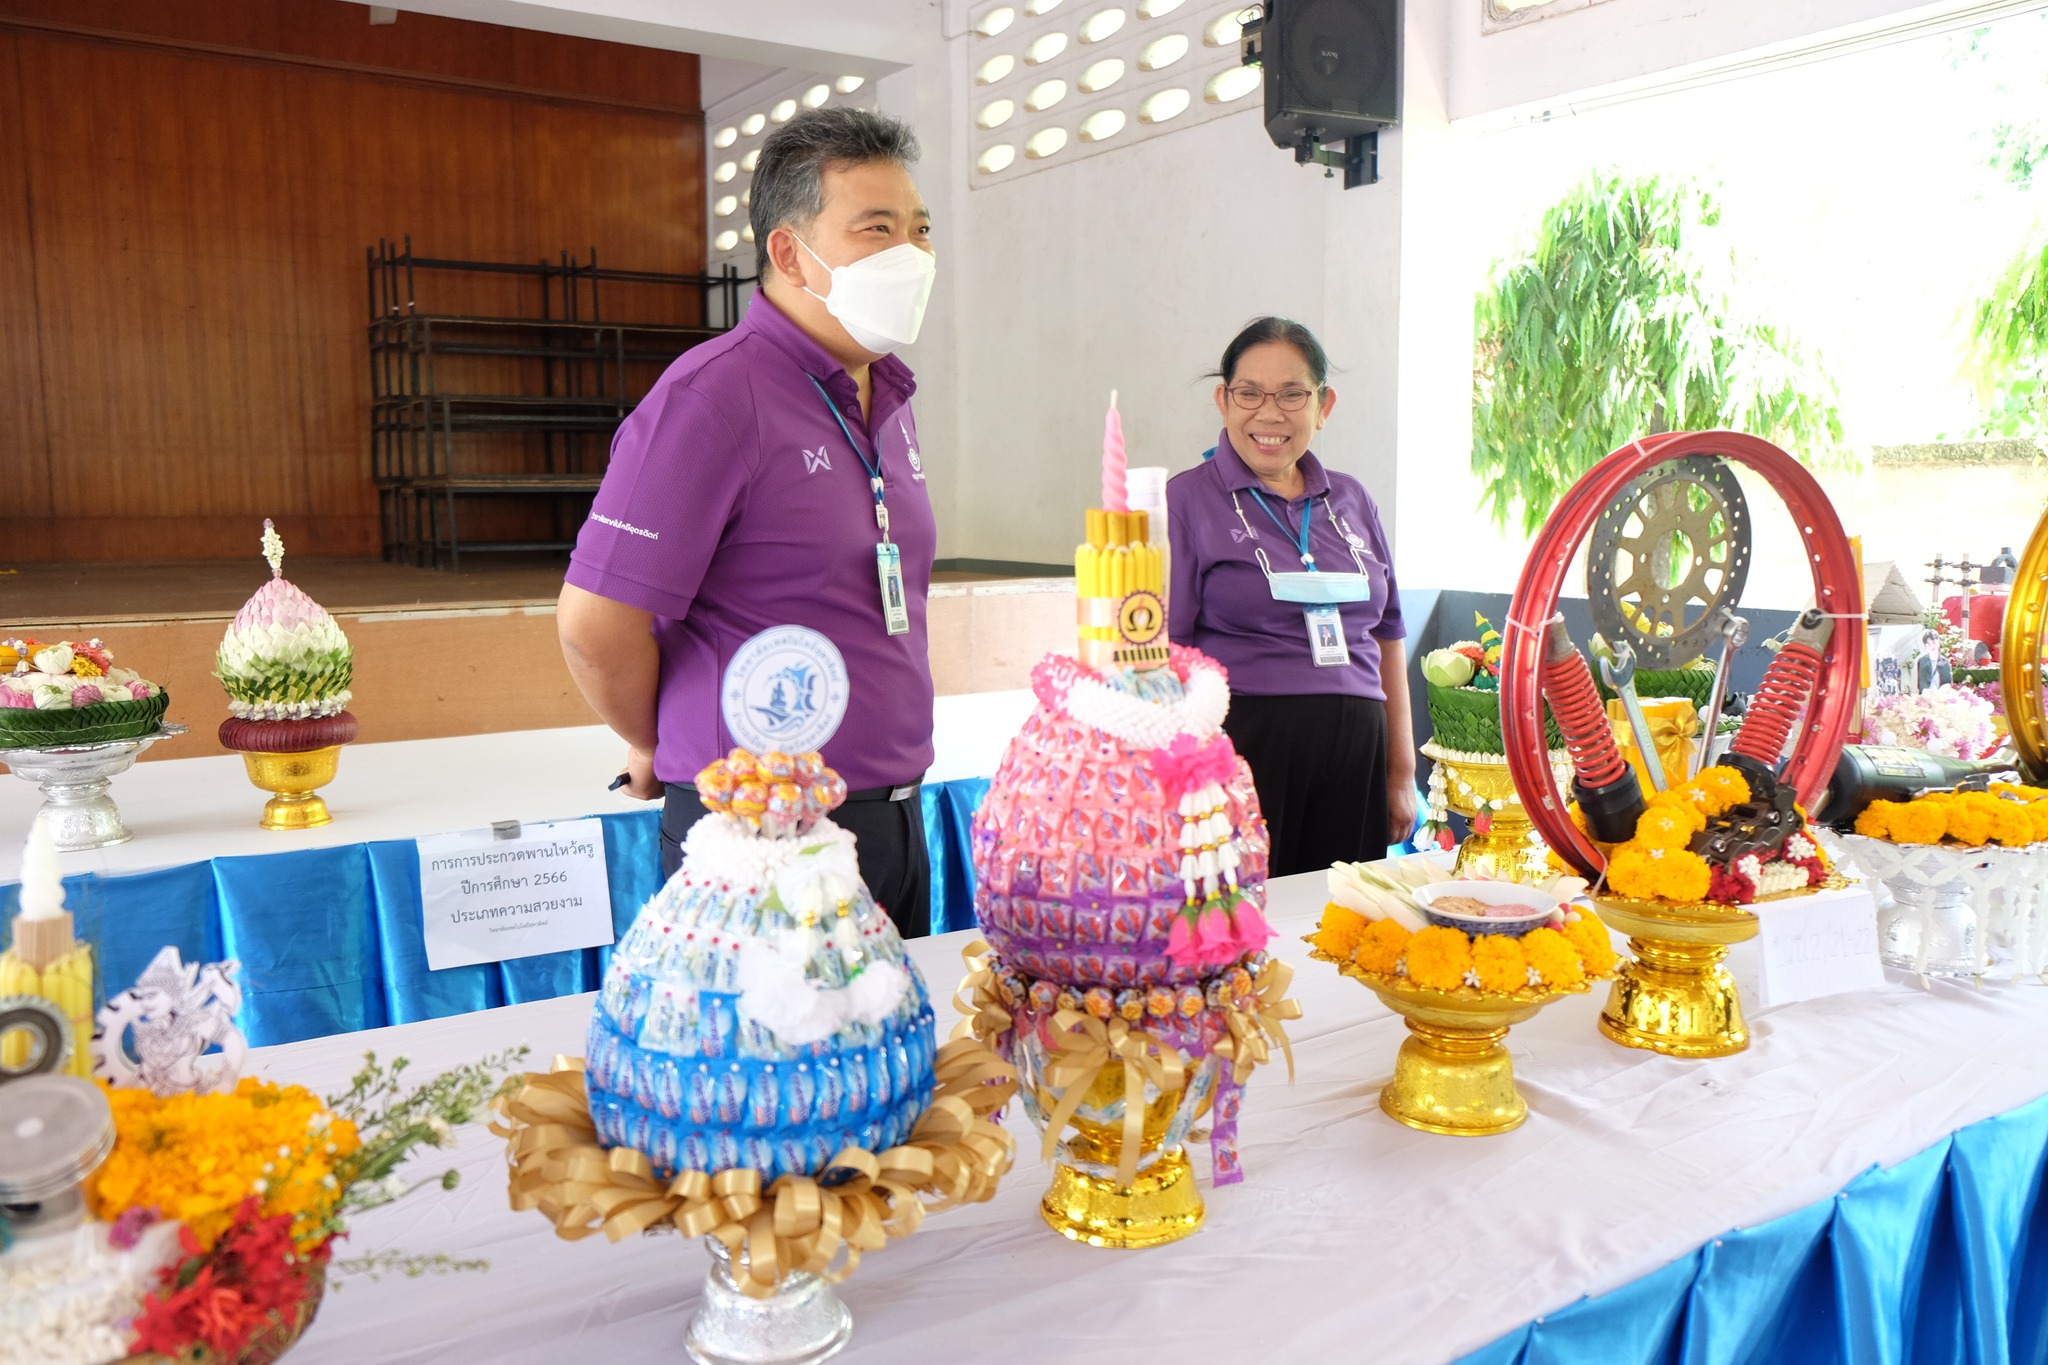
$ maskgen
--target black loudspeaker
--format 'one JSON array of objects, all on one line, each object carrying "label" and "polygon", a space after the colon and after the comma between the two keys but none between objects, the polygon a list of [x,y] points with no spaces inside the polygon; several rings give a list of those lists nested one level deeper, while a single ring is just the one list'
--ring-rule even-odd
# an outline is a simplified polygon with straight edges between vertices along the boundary
[{"label": "black loudspeaker", "polygon": [[1264,19],[1257,37],[1264,72],[1265,124],[1274,144],[1301,152],[1344,139],[1359,138],[1399,124],[1402,67],[1401,0],[1266,0]]}]

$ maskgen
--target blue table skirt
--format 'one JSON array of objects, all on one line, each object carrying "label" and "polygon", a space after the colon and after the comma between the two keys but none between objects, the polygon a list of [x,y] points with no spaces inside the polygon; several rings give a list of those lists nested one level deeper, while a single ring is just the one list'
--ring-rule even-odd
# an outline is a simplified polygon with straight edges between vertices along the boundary
[{"label": "blue table skirt", "polygon": [[1971,1126],[1893,1168],[1869,1170],[1832,1198],[1758,1227],[1732,1231],[1663,1269],[1603,1296],[1579,1301],[1464,1358],[1460,1365],[1742,1365],[1748,1362],[1784,1362],[1788,1365],[1965,1365],[2037,1365],[2048,1360],[2048,1201],[2042,1190],[2048,1162],[2048,1097]]},{"label": "blue table skirt", "polygon": [[[225,857],[148,873],[111,878],[88,873],[64,879],[80,937],[96,945],[102,993],[126,987],[163,945],[176,945],[187,962],[238,959],[245,1001],[238,1022],[251,1045],[270,1045],[596,990],[610,949],[553,953],[500,963],[433,971],[426,967],[416,846],[412,840],[394,840],[253,856]],[[922,796],[932,867],[934,932],[973,926],[973,878],[966,845],[971,819],[989,785],[985,778],[925,786]],[[659,809],[602,815],[613,923],[620,936],[660,885]],[[19,887],[0,887],[0,919],[11,921],[18,908]]]}]

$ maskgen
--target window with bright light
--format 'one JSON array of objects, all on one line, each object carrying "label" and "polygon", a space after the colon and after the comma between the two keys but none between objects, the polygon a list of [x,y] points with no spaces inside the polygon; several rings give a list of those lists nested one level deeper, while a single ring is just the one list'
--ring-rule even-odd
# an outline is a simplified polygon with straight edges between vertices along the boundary
[{"label": "window with bright light", "polygon": [[1064,128],[1054,126],[1041,129],[1026,140],[1025,149],[1028,158],[1041,159],[1052,156],[1064,148],[1069,137]]},{"label": "window with bright light", "polygon": [[1125,62],[1119,58],[1108,58],[1093,63],[1083,71],[1078,80],[1078,88],[1084,93],[1094,93],[1106,89],[1122,78],[1126,70]]},{"label": "window with bright light", "polygon": [[1081,122],[1079,131],[1081,139],[1086,142],[1099,142],[1114,136],[1126,126],[1127,118],[1123,110],[1111,108],[1096,111],[1088,116]]},{"label": "window with bright light", "polygon": [[1139,106],[1139,116],[1142,122],[1157,124],[1171,120],[1187,110],[1192,100],[1187,90],[1174,87],[1159,91],[1147,97]]}]

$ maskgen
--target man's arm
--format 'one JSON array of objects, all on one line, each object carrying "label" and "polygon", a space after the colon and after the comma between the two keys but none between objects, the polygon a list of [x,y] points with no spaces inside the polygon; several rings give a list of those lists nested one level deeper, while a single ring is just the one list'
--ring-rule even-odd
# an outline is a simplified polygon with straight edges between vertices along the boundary
[{"label": "man's arm", "polygon": [[592,710],[629,745],[627,794],[647,800],[662,795],[662,788],[652,775],[652,758],[657,740],[658,648],[651,632],[652,613],[565,583],[558,601],[558,633],[570,675]]}]

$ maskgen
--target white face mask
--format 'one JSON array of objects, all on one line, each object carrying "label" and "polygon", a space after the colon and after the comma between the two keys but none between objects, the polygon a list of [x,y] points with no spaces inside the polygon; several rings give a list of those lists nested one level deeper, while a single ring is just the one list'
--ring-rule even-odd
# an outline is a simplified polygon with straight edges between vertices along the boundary
[{"label": "white face mask", "polygon": [[858,345],[881,355],[916,341],[937,271],[933,255],[916,245],[905,242],[843,266],[831,267],[800,237],[795,238],[831,274],[831,294],[822,296],[807,287],[805,291],[820,299]]}]

